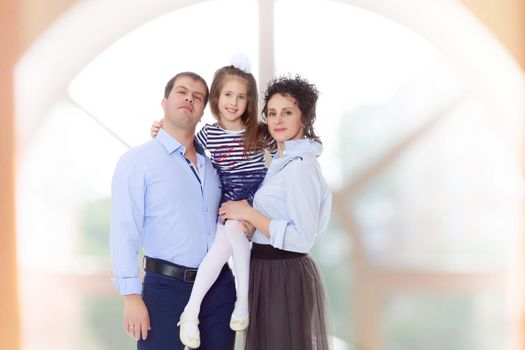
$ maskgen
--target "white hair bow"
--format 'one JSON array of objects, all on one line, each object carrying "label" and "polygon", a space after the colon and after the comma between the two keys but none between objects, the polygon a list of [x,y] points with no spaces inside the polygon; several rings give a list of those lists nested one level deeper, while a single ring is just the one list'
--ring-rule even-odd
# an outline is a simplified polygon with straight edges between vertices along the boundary
[{"label": "white hair bow", "polygon": [[235,54],[237,55],[233,55],[230,59],[231,64],[235,67],[245,72],[246,73],[251,73],[250,61],[249,60],[247,56],[242,54]]}]

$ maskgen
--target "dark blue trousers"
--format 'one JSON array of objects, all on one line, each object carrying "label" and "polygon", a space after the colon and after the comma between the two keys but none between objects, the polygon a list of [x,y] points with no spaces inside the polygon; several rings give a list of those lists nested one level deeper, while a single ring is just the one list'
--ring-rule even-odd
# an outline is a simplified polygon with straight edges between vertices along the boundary
[{"label": "dark blue trousers", "polygon": [[[144,279],[142,295],[148,310],[151,328],[145,341],[139,340],[137,346],[137,350],[180,350],[184,348],[179,338],[179,329],[177,323],[186,304],[189,299],[193,283],[188,283],[178,279],[151,272],[146,272]],[[229,327],[229,322],[234,306],[236,295],[234,278],[230,269],[221,272],[218,278],[206,295],[201,306],[199,318],[199,324],[201,343],[200,350],[233,350],[234,346],[235,334]]]}]

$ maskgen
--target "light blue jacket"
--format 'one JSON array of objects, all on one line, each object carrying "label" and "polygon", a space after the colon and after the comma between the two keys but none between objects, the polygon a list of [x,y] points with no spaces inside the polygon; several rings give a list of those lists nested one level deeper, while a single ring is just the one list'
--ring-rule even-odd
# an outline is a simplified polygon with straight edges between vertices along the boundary
[{"label": "light blue jacket", "polygon": [[305,253],[309,252],[315,242],[317,235],[326,228],[330,215],[332,198],[329,188],[322,174],[317,158],[322,153],[322,144],[309,140],[294,140],[285,142],[285,152],[280,158],[277,152],[271,163],[264,181],[254,197],[254,207],[265,215],[271,218],[269,239],[260,232],[256,231],[253,238],[253,242],[261,244],[270,244],[276,248],[289,251]]}]

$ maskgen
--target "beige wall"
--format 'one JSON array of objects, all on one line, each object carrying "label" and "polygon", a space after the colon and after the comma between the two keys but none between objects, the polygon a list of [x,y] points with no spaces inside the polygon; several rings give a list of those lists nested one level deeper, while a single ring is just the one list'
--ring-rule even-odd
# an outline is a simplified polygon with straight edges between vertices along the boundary
[{"label": "beige wall", "polygon": [[13,2],[19,2],[22,15],[20,21],[21,25],[19,38],[24,49],[30,46],[31,42],[38,36],[41,31],[47,27],[50,23],[70,6],[76,0],[48,0],[44,1],[40,0],[16,0]]},{"label": "beige wall", "polygon": [[[0,275],[2,279],[0,286],[0,349],[20,350],[20,335],[18,309],[18,298],[16,264],[16,244],[14,201],[14,138],[13,127],[14,114],[13,91],[13,66],[23,50],[29,47],[31,43],[38,35],[47,26],[74,1],[70,0],[14,0],[0,0],[0,170]],[[525,2],[521,0],[460,0],[488,26],[520,63],[521,67],[525,69]]]},{"label": "beige wall", "polygon": [[15,221],[15,153],[14,130],[14,92],[13,85],[15,64],[23,52],[43,29],[73,1],[69,0],[50,0],[46,1],[32,0],[22,1],[0,0],[0,170],[0,276],[2,280],[0,284],[0,349],[20,350],[20,325],[17,274]]},{"label": "beige wall", "polygon": [[525,71],[525,1],[521,0],[462,0],[460,1],[485,24],[498,38],[511,53]]},{"label": "beige wall", "polygon": [[15,1],[1,0],[0,5],[0,134],[0,274],[1,281],[0,286],[0,349],[19,349],[20,332],[19,327],[17,279],[16,268],[16,246],[14,204],[14,149],[13,116],[14,112],[13,93],[13,69],[20,52],[20,42],[19,38],[21,13],[19,3]]}]

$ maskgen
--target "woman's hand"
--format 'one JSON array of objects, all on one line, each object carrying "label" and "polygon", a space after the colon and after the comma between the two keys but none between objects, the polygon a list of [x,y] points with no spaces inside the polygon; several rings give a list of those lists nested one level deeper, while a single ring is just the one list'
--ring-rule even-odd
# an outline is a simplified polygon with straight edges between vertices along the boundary
[{"label": "woman's hand", "polygon": [[230,201],[223,203],[219,209],[219,214],[222,220],[230,219],[242,221],[241,220],[249,221],[249,213],[252,208],[246,200],[242,200],[240,201]]},{"label": "woman's hand", "polygon": [[[219,215],[222,220],[230,219],[249,222],[257,230],[267,237],[271,237],[269,232],[271,219],[254,208],[250,206],[246,200],[241,201],[231,201],[223,203],[219,209]],[[247,238],[250,238],[247,232]]]},{"label": "woman's hand", "polygon": [[163,119],[162,119],[158,121],[154,121],[152,125],[150,130],[150,134],[152,138],[155,138],[160,130],[163,126]]},{"label": "woman's hand", "polygon": [[240,222],[243,228],[244,233],[249,242],[250,241],[251,241],[255,232],[255,228],[250,222],[245,220],[241,220]]}]

